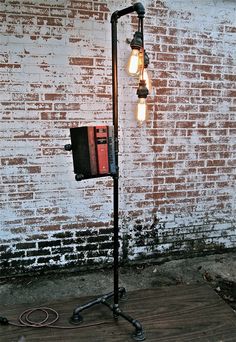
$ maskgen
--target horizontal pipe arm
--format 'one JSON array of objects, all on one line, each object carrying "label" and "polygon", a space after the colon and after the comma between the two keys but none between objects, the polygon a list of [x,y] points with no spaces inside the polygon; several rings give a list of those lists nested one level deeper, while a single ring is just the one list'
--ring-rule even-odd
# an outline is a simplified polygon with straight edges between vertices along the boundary
[{"label": "horizontal pipe arm", "polygon": [[136,3],[133,5],[118,11],[116,11],[112,14],[111,21],[111,22],[115,21],[115,22],[121,17],[127,14],[129,14],[136,11],[138,15],[139,18],[143,18],[145,13],[145,9],[142,3]]}]

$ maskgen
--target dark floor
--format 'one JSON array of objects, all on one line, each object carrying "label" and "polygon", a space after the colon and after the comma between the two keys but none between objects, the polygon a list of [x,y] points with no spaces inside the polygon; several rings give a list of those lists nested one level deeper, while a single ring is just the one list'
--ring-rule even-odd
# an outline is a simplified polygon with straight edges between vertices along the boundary
[{"label": "dark floor", "polygon": [[[169,286],[156,289],[134,291],[129,293],[127,299],[121,302],[120,306],[124,312],[128,313],[141,322],[144,328],[147,341],[158,342],[189,342],[193,341],[204,342],[215,342],[236,341],[236,315],[230,307],[206,284]],[[12,326],[0,326],[0,342],[14,342],[18,341],[23,342],[47,341],[90,342],[125,342],[132,341],[131,336],[134,330],[133,326],[120,317],[118,321],[114,321],[111,311],[106,307],[101,304],[83,312],[84,321],[78,329],[28,328],[20,328]],[[40,303],[40,306],[48,306],[56,310],[60,315],[60,319],[56,324],[59,326],[70,326],[68,320],[74,308],[77,304],[81,305],[87,302],[88,298],[84,297],[44,303]],[[3,305],[1,315],[5,316],[11,321],[15,322],[20,313],[29,308],[29,305],[18,304],[14,306]],[[32,318],[36,319],[37,313]]]}]

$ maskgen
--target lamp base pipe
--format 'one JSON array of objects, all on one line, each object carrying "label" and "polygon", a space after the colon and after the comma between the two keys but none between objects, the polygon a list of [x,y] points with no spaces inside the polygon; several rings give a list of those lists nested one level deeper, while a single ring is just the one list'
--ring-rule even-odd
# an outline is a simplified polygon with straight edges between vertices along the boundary
[{"label": "lamp base pipe", "polygon": [[[113,304],[113,305],[108,302],[108,300],[114,296],[114,292],[109,292],[109,293],[95,299],[83,305],[79,306],[75,308],[72,315],[70,319],[70,323],[75,325],[79,324],[83,322],[83,317],[81,314],[81,312],[99,304],[102,304],[108,307],[113,313],[113,318],[117,319],[121,317],[127,321],[132,324],[135,329],[134,333],[132,334],[132,338],[136,341],[144,341],[145,339],[143,328],[140,322],[129,315],[123,312],[120,308],[118,304]],[[122,287],[118,289],[120,299],[121,299],[125,296],[126,292],[125,288]]]}]

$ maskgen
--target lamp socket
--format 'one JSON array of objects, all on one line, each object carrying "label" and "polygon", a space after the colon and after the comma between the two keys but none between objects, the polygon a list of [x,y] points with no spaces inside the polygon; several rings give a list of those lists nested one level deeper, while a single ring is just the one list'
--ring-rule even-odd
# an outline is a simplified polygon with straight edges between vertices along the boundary
[{"label": "lamp socket", "polygon": [[140,80],[138,89],[137,90],[137,94],[139,98],[147,98],[147,97],[149,93],[149,92],[146,85],[146,81],[144,80]]}]

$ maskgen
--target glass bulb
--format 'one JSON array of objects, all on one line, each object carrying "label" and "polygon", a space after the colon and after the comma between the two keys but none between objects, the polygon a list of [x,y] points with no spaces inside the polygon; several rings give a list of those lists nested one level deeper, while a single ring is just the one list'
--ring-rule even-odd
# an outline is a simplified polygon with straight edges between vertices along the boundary
[{"label": "glass bulb", "polygon": [[144,98],[139,98],[138,105],[137,116],[137,120],[141,122],[145,121],[146,117],[146,99]]},{"label": "glass bulb", "polygon": [[132,49],[132,50],[129,60],[128,67],[128,71],[130,75],[137,75],[137,74],[139,70],[139,50],[137,49]]},{"label": "glass bulb", "polygon": [[144,68],[143,70],[143,74],[141,71],[140,75],[140,79],[139,80],[143,79],[144,81],[145,79],[147,90],[148,88],[148,90],[150,94],[151,88],[151,80],[148,72],[146,68]]}]

